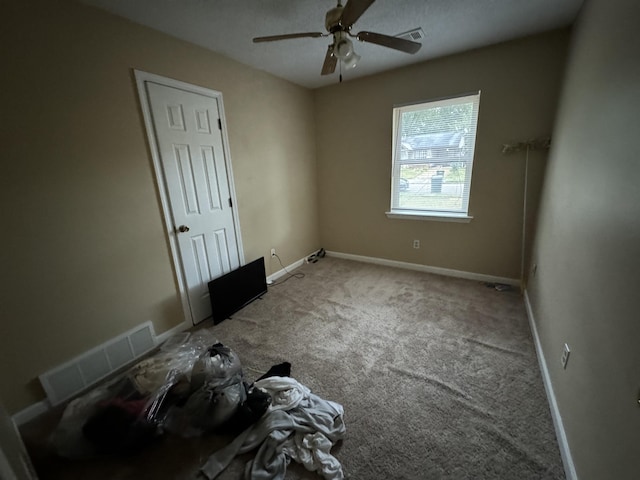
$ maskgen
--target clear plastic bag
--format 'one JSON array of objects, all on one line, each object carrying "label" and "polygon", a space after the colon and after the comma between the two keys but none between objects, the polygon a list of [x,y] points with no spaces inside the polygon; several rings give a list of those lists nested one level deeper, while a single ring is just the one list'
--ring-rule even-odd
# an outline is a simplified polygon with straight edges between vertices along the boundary
[{"label": "clear plastic bag", "polygon": [[220,343],[216,343],[210,347],[198,357],[193,366],[191,373],[191,382],[192,390],[195,391],[206,384],[213,384],[218,386],[227,383],[227,380],[237,375],[242,375],[242,366],[239,358],[236,353],[229,348]]},{"label": "clear plastic bag", "polygon": [[200,355],[194,364],[190,375],[191,394],[183,407],[174,407],[167,417],[166,425],[168,430],[185,437],[193,437],[219,428],[229,421],[235,414],[239,407],[246,399],[246,390],[243,380],[243,374],[240,359],[234,351],[220,343],[215,343]]},{"label": "clear plastic bag", "polygon": [[189,436],[202,434],[208,431],[212,431],[221,427],[232,418],[240,406],[246,399],[246,390],[240,378],[236,381],[232,382],[227,385],[215,385],[209,384],[205,385],[192,394],[183,409],[183,414],[187,417],[188,421],[187,429]]},{"label": "clear plastic bag", "polygon": [[163,346],[156,354],[138,363],[123,375],[70,402],[51,438],[53,449],[59,455],[73,460],[108,453],[130,453],[143,447],[165,431],[191,436],[214,430],[230,420],[247,397],[240,360],[236,353],[216,341],[210,332],[204,331],[188,335],[184,334]]},{"label": "clear plastic bag", "polygon": [[164,385],[170,371],[174,371],[190,377],[194,364],[207,350],[210,345],[215,342],[215,338],[207,330],[190,334],[180,334],[168,339],[161,347],[159,352],[135,365],[131,370],[129,374],[136,384],[139,391],[151,395]]},{"label": "clear plastic bag", "polygon": [[62,457],[72,459],[77,459],[95,456],[97,453],[96,447],[85,439],[82,431],[87,419],[97,412],[99,403],[109,398],[112,394],[106,389],[98,389],[91,392],[70,402],[64,410],[62,417],[50,438],[50,442],[55,453]]}]

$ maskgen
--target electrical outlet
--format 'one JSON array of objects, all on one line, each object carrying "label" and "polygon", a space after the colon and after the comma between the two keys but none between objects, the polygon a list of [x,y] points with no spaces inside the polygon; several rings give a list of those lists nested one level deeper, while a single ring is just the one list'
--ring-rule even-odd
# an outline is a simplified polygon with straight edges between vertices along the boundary
[{"label": "electrical outlet", "polygon": [[271,257],[275,257],[276,255],[276,250],[275,248],[271,248],[270,254],[271,252]]},{"label": "electrical outlet", "polygon": [[565,343],[563,348],[563,352],[561,358],[561,362],[564,369],[566,369],[570,353],[570,351],[569,347],[567,343]]},{"label": "electrical outlet", "polygon": [[413,242],[413,248],[415,249],[419,249],[420,247],[420,240],[416,239]]}]

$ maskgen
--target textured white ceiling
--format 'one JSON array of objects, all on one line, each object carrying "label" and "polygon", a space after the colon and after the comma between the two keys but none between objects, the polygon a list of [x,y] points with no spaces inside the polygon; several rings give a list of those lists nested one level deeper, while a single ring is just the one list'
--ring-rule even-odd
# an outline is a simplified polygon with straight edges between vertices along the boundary
[{"label": "textured white ceiling", "polygon": [[[330,38],[308,38],[253,44],[252,37],[311,31],[325,32],[324,23],[325,12],[336,5],[336,0],[80,0],[84,4],[92,5],[179,38],[223,54],[238,61],[309,88],[314,88],[338,82],[338,73],[321,77],[320,72]],[[421,26],[426,35],[421,50],[414,56],[369,43],[355,42],[355,49],[362,59],[356,68],[343,73],[344,81],[355,78],[442,56],[570,25],[575,19],[584,0],[377,0],[361,17],[351,30],[355,33],[366,30],[389,35],[396,35]]]}]

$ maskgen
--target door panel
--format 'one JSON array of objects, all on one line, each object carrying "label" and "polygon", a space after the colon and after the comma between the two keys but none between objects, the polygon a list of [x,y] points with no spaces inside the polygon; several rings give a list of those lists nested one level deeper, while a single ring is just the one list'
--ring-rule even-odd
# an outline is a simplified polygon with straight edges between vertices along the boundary
[{"label": "door panel", "polygon": [[[220,126],[220,114],[216,98],[151,82],[146,83],[154,129],[174,228],[191,311],[194,324],[212,315],[207,285],[209,281],[238,267],[240,263],[233,213],[230,203],[230,190]],[[183,231],[178,230],[182,226],[188,227]]]}]

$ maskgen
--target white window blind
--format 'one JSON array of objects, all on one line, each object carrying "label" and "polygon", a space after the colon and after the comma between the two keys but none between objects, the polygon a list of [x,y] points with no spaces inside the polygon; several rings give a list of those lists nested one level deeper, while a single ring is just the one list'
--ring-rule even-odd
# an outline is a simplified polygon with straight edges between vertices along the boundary
[{"label": "white window blind", "polygon": [[390,214],[449,216],[467,216],[475,145],[480,93],[393,108],[393,156],[391,210]]}]

